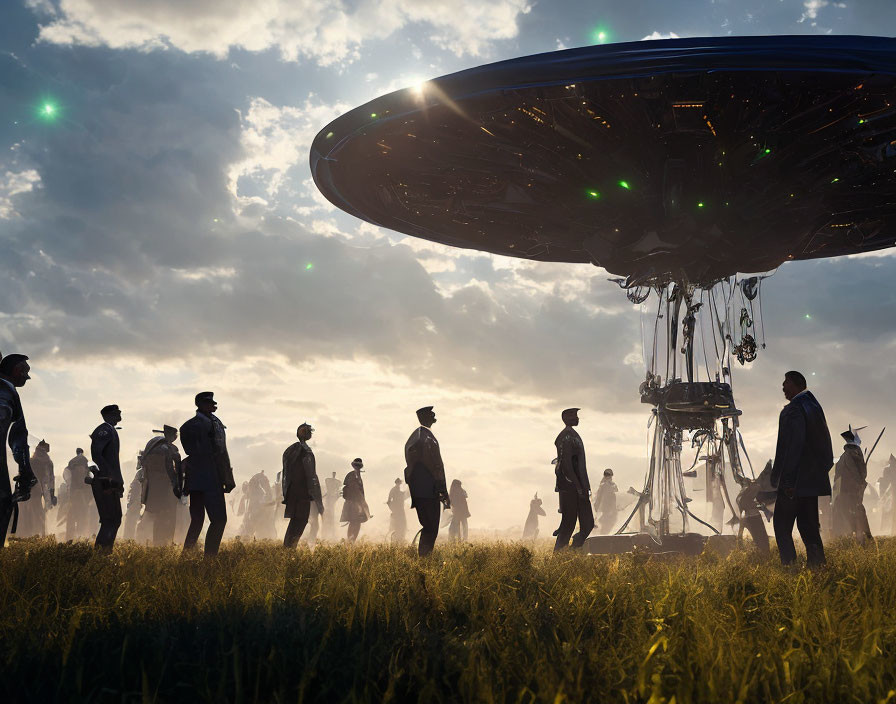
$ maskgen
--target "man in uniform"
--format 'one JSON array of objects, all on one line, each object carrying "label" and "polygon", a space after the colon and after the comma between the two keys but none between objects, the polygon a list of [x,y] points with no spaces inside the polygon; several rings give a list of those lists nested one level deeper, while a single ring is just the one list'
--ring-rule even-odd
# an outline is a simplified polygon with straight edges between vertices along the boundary
[{"label": "man in uniform", "polygon": [[795,521],[806,548],[808,566],[813,569],[826,563],[819,525],[818,497],[831,495],[831,486],[828,474],[833,464],[833,455],[830,435],[822,407],[808,389],[804,375],[796,371],[790,371],[785,374],[782,390],[789,403],[781,410],[775,457],[772,470],[771,483],[778,490],[773,520],[774,530],[782,564],[791,565],[797,559],[792,534]]},{"label": "man in uniform", "polygon": [[32,469],[38,481],[37,485],[33,488],[31,497],[28,501],[20,503],[19,507],[20,511],[17,533],[19,537],[40,536],[47,536],[47,526],[46,517],[51,508],[57,504],[57,499],[55,493],[55,478],[53,464],[48,453],[51,446],[44,440],[40,440],[36,446],[30,460]]},{"label": "man in uniform", "polygon": [[213,413],[218,409],[212,392],[201,392],[195,396],[196,415],[181,426],[180,431],[181,440],[187,457],[183,464],[185,477],[183,491],[189,495],[191,520],[184,545],[184,551],[195,548],[207,511],[210,522],[205,541],[204,551],[206,556],[212,556],[217,554],[227,521],[226,505],[224,495],[235,488],[233,473],[226,446],[225,426]]},{"label": "man in uniform", "polygon": [[432,405],[418,409],[416,413],[420,425],[411,435],[405,445],[405,481],[411,494],[411,507],[416,509],[421,528],[418,550],[420,557],[432,554],[439,527],[440,511],[440,503],[450,509],[450,504],[445,473],[438,442],[430,429],[436,420]]},{"label": "man in uniform", "polygon": [[322,527],[322,538],[325,540],[332,540],[336,537],[335,528],[335,510],[336,504],[341,494],[341,488],[342,484],[336,475],[336,472],[332,472],[331,477],[325,479],[326,491],[324,495],[324,506],[325,510],[323,514]]},{"label": "man in uniform", "polygon": [[20,398],[16,389],[22,387],[29,378],[30,367],[27,363],[28,356],[17,354],[10,354],[0,360],[0,446],[6,440],[19,467],[18,475],[15,479],[15,493],[10,484],[7,455],[6,449],[0,448],[0,549],[5,545],[6,536],[17,501],[27,501],[30,497],[31,488],[38,482],[30,466],[29,451],[27,442],[28,434]]},{"label": "man in uniform", "polygon": [[[568,548],[571,535],[572,548],[581,548],[594,527],[594,518],[590,500],[590,485],[587,473],[584,445],[580,436],[574,428],[579,424],[578,408],[571,408],[563,411],[561,417],[565,426],[555,440],[557,455],[557,462],[555,467],[556,481],[555,491],[559,494],[559,507],[561,515],[561,523],[556,534],[555,552]],[[573,537],[572,533],[578,520],[579,532]]]},{"label": "man in uniform", "polygon": [[91,434],[91,457],[97,468],[91,484],[100,524],[94,547],[111,552],[122,518],[121,499],[124,494],[124,484],[120,466],[120,442],[116,426],[123,418],[118,406],[113,404],[104,407],[100,410],[103,421]]},{"label": "man in uniform", "polygon": [[143,451],[142,458],[142,466],[144,474],[142,502],[152,521],[152,545],[157,546],[165,546],[174,544],[177,510],[181,493],[178,478],[181,472],[181,459],[178,447],[174,444],[178,434],[177,429],[165,424],[162,430],[153,430],[158,434],[149,440]]},{"label": "man in uniform", "polygon": [[285,515],[289,520],[284,539],[284,547],[294,549],[302,535],[307,524],[312,501],[320,514],[326,516],[320,485],[316,472],[316,464],[314,455],[308,443],[315,429],[309,424],[304,422],[297,429],[298,442],[292,444],[285,451],[282,460],[282,490]]},{"label": "man in uniform", "polygon": [[89,535],[88,526],[88,515],[91,493],[89,481],[88,461],[82,448],[76,448],[76,454],[69,462],[63,471],[63,475],[68,487],[68,494],[66,504],[66,540],[70,541]]},{"label": "man in uniform", "polygon": [[867,482],[867,467],[861,448],[861,440],[858,432],[864,428],[851,429],[851,425],[848,430],[840,434],[845,439],[844,451],[835,466],[832,506],[833,521],[832,532],[835,538],[848,536],[853,537],[861,544],[871,537],[863,502],[863,497]]}]

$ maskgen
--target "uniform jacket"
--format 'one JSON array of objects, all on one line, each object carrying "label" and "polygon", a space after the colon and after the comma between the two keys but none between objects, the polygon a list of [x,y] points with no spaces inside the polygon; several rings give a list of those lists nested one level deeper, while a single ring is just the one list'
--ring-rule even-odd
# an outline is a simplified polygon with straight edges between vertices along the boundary
[{"label": "uniform jacket", "polygon": [[81,496],[81,492],[90,493],[90,486],[84,481],[88,474],[88,459],[82,454],[74,457],[69,461],[63,473],[64,478],[67,483],[69,491],[69,499],[72,495]]},{"label": "uniform jacket", "polygon": [[147,511],[154,512],[176,509],[176,500],[175,489],[179,489],[179,479],[181,460],[179,449],[174,443],[167,442],[164,436],[155,436],[149,440],[143,451],[141,463],[144,471],[144,478],[141,499]]},{"label": "uniform jacket", "polygon": [[612,480],[602,479],[599,485],[594,502],[594,509],[602,514],[606,513],[613,514],[617,513],[616,496],[618,489],[616,485]]},{"label": "uniform jacket", "polygon": [[117,430],[107,422],[103,422],[91,434],[91,456],[97,468],[99,477],[108,480],[111,484],[103,483],[106,487],[113,486],[119,489],[120,495],[124,493],[124,484],[119,462],[120,442]]},{"label": "uniform jacket", "polygon": [[370,518],[370,512],[366,500],[362,478],[359,471],[352,470],[345,476],[343,487],[343,495],[344,501],[340,522],[358,523],[365,522]]},{"label": "uniform jacket", "polygon": [[460,519],[469,518],[471,515],[468,506],[468,494],[461,486],[449,492],[449,496],[451,505],[451,509],[455,518]]},{"label": "uniform jacket", "polygon": [[45,450],[36,448],[34,454],[31,458],[31,466],[34,473],[38,480],[41,492],[44,499],[45,507],[49,509],[52,505],[52,498],[55,494],[55,478],[53,462]]},{"label": "uniform jacket", "polygon": [[282,462],[282,482],[283,502],[286,506],[285,513],[285,518],[292,518],[297,502],[311,501],[315,503],[321,515],[324,511],[322,494],[319,480],[316,471],[316,461],[312,450],[305,441],[300,440],[287,448],[283,455]]},{"label": "uniform jacket", "polygon": [[412,500],[412,508],[416,499],[426,499],[437,498],[441,495],[447,494],[447,487],[444,467],[440,453],[439,443],[430,429],[420,425],[411,435],[405,445],[405,457],[406,461],[405,480],[410,492]]},{"label": "uniform jacket", "polygon": [[186,454],[184,491],[211,492],[230,492],[235,486],[232,469],[226,446],[225,428],[219,419],[212,414],[207,415],[197,412],[195,416],[183,424],[180,428],[181,441]]},{"label": "uniform jacket", "polygon": [[555,444],[558,460],[555,468],[556,480],[555,491],[575,491],[581,496],[586,497],[590,496],[590,485],[587,473],[584,445],[580,436],[572,426],[566,426],[555,439]]},{"label": "uniform jacket", "polygon": [[[0,443],[7,440],[14,458],[19,463],[30,467],[28,441],[28,432],[19,395],[14,385],[4,379],[0,379]],[[7,470],[7,452],[3,449],[0,453],[0,470]]]},{"label": "uniform jacket", "polygon": [[831,496],[829,473],[833,465],[832,443],[823,410],[811,392],[805,391],[794,397],[781,411],[776,451],[772,472],[772,483],[780,491],[792,488],[796,497]]}]

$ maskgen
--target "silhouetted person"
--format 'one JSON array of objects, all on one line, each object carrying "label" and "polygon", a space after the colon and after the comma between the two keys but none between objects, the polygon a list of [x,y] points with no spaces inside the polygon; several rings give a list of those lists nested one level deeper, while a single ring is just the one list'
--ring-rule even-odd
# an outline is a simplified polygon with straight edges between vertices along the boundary
[{"label": "silhouetted person", "polygon": [[88,516],[90,515],[91,489],[89,482],[88,461],[82,448],[76,448],[76,454],[68,463],[62,473],[68,489],[65,505],[65,539],[70,541],[90,535]]},{"label": "silhouetted person", "polygon": [[896,485],[896,457],[891,453],[883,471],[882,475],[878,482],[878,486],[880,501],[880,524],[879,529],[881,533],[894,534],[894,517],[896,517]]},{"label": "silhouetted person", "polygon": [[430,429],[436,420],[432,405],[419,409],[416,413],[420,426],[411,435],[405,445],[405,481],[408,486],[412,500],[411,507],[416,509],[421,528],[418,550],[420,557],[431,554],[438,534],[440,514],[440,501],[447,509],[451,505],[447,490],[445,473],[438,442]]},{"label": "silhouetted person", "polygon": [[289,446],[284,453],[282,461],[282,480],[283,502],[285,506],[285,516],[289,520],[284,539],[284,547],[295,548],[299,541],[308,522],[312,503],[316,505],[318,512],[326,517],[325,509],[320,485],[316,471],[316,460],[308,443],[315,429],[310,424],[304,423],[297,428],[297,442]]},{"label": "silhouetted person", "polygon": [[17,533],[18,537],[39,536],[47,536],[47,513],[57,502],[55,491],[55,478],[53,464],[48,453],[51,446],[44,440],[40,440],[36,446],[30,460],[32,469],[38,482],[32,489],[30,499],[19,504],[20,515]]},{"label": "silhouetted person", "polygon": [[[567,548],[572,537],[572,548],[581,548],[594,527],[594,518],[590,501],[590,485],[587,473],[584,445],[578,432],[573,428],[579,424],[578,408],[563,410],[561,417],[565,426],[555,440],[557,459],[555,468],[556,480],[555,490],[559,496],[559,507],[561,515],[561,522],[556,534],[555,552]],[[580,531],[573,537],[573,531],[578,521]]]},{"label": "silhouetted person", "polygon": [[214,414],[218,407],[213,397],[213,392],[201,392],[195,396],[196,415],[181,426],[180,431],[181,441],[187,457],[183,462],[184,478],[183,492],[189,495],[191,520],[184,543],[184,551],[195,548],[207,512],[210,521],[205,540],[204,551],[206,556],[217,555],[227,520],[226,505],[224,495],[236,488],[226,444],[225,426]]},{"label": "silhouetted person", "polygon": [[776,451],[772,472],[772,484],[778,491],[773,523],[782,564],[789,565],[795,562],[796,554],[792,533],[795,521],[806,548],[808,567],[815,567],[825,564],[825,556],[819,527],[818,497],[832,494],[828,474],[833,464],[832,444],[824,413],[819,403],[807,388],[805,377],[800,372],[790,371],[785,374],[782,390],[789,403],[781,410]]},{"label": "silhouetted person", "polygon": [[395,484],[389,493],[388,498],[386,503],[390,510],[390,525],[389,529],[392,542],[402,543],[406,542],[407,522],[405,503],[409,497],[409,493],[403,490],[402,486],[403,482],[400,478],[395,478]]},{"label": "silhouetted person", "polygon": [[20,354],[10,354],[0,360],[0,444],[7,443],[18,466],[18,474],[15,481],[16,488],[14,493],[10,481],[6,449],[0,448],[0,549],[4,546],[16,502],[28,500],[36,480],[30,465],[28,441],[28,432],[21,402],[17,389],[25,385],[29,378],[30,367],[27,362],[28,357]]},{"label": "silhouetted person", "polygon": [[356,458],[351,462],[352,470],[345,475],[342,492],[344,501],[340,521],[347,524],[347,539],[348,543],[354,543],[359,534],[361,524],[368,521],[371,516],[366,499],[361,475],[363,464],[361,458]]},{"label": "silhouetted person", "polygon": [[449,491],[450,502],[452,507],[451,512],[451,520],[449,524],[449,539],[456,540],[466,541],[468,537],[468,525],[467,520],[470,516],[467,499],[469,494],[462,488],[462,482],[456,479],[452,481]]},{"label": "silhouetted person", "polygon": [[336,522],[335,518],[336,514],[335,508],[341,493],[341,488],[342,484],[336,475],[336,472],[332,472],[331,477],[325,478],[325,486],[326,490],[323,496],[324,504],[324,511],[322,515],[322,537],[326,540],[333,540],[336,536]]},{"label": "silhouetted person", "polygon": [[141,462],[144,474],[142,501],[145,507],[144,520],[148,514],[152,524],[152,545],[157,546],[165,546],[173,544],[175,537],[177,514],[181,493],[179,482],[181,471],[181,458],[179,450],[175,442],[179,433],[174,426],[164,425],[162,430],[153,430],[157,434],[148,441],[143,451]]},{"label": "silhouetted person", "polygon": [[774,489],[771,484],[772,461],[769,461],[766,466],[756,479],[751,481],[743,487],[737,496],[735,502],[740,512],[741,527],[749,532],[755,546],[762,556],[770,555],[770,546],[769,539],[762,513],[762,506],[768,500],[774,498]]},{"label": "silhouetted person", "polygon": [[598,529],[601,534],[606,535],[611,533],[616,523],[618,514],[616,498],[618,489],[613,479],[613,470],[607,467],[604,471],[594,499],[594,511],[599,514]]},{"label": "silhouetted person", "polygon": [[863,504],[863,498],[867,482],[867,467],[861,448],[861,439],[858,431],[864,428],[853,429],[851,427],[840,435],[845,439],[844,451],[835,466],[832,496],[832,529],[833,537],[852,537],[862,544],[871,539],[870,530]]},{"label": "silhouetted person", "polygon": [[270,483],[263,469],[251,477],[248,483],[243,525],[240,533],[243,537],[258,539],[276,539],[276,531],[274,523],[274,515],[271,510],[278,502],[273,495]]},{"label": "silhouetted person", "polygon": [[523,540],[533,540],[537,538],[539,531],[539,516],[547,516],[542,506],[543,502],[536,493],[534,497],[530,502],[529,511],[524,525],[523,536]]},{"label": "silhouetted person", "polygon": [[120,467],[120,441],[116,426],[123,418],[118,406],[113,404],[104,407],[100,410],[103,421],[91,434],[91,457],[96,466],[96,471],[91,485],[100,525],[95,542],[95,548],[111,551],[122,520],[121,498],[124,494],[124,483]]}]

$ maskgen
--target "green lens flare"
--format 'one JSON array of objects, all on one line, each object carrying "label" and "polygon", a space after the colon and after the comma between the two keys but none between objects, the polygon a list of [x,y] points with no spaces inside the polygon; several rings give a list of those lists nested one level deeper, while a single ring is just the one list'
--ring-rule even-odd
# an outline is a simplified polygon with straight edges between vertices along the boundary
[{"label": "green lens flare", "polygon": [[697,205],[698,208],[702,208],[704,207],[704,203],[702,202],[698,202]]},{"label": "green lens flare", "polygon": [[58,106],[53,101],[43,101],[38,107],[36,111],[39,118],[45,121],[53,121],[58,116],[59,112]]},{"label": "green lens flare", "polygon": [[590,190],[587,192],[589,197],[593,199],[598,199],[600,198],[600,194],[598,191],[594,190]]},{"label": "green lens flare", "polygon": [[630,184],[627,181],[623,180],[619,180],[621,181],[618,181],[618,186],[629,191],[631,188]]},{"label": "green lens flare", "polygon": [[314,266],[313,263],[306,263],[305,268],[306,271],[312,270]]}]

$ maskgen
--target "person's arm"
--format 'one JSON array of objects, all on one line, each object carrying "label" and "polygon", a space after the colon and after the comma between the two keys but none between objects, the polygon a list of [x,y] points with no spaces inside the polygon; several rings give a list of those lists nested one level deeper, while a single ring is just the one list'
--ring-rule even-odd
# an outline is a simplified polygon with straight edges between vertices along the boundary
[{"label": "person's arm", "polygon": [[302,459],[303,469],[305,473],[306,482],[311,498],[317,506],[320,515],[323,515],[324,509],[320,484],[316,472],[315,462],[312,456],[305,454]]},{"label": "person's arm", "polygon": [[779,472],[780,480],[778,485],[784,489],[792,491],[796,484],[798,477],[799,465],[805,444],[806,434],[806,425],[805,416],[802,410],[796,405],[787,407],[782,415],[779,427],[779,446],[784,455],[779,459],[776,453],[775,464],[776,469],[780,466]]}]

